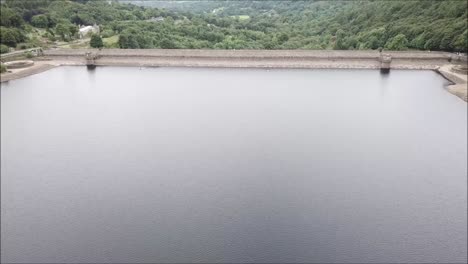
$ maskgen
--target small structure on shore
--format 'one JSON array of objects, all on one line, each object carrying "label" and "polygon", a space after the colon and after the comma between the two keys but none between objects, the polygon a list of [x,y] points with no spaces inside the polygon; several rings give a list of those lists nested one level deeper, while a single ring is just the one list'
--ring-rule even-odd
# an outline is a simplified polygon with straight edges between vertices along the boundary
[{"label": "small structure on shore", "polygon": [[380,57],[380,71],[383,73],[389,73],[390,71],[390,66],[392,59],[392,57],[388,54],[381,54]]},{"label": "small structure on shore", "polygon": [[88,68],[89,69],[94,69],[96,67],[96,63],[95,60],[98,59],[99,55],[95,53],[90,52],[86,52],[85,57],[86,61],[86,65]]},{"label": "small structure on shore", "polygon": [[82,38],[83,38],[89,34],[99,34],[100,31],[99,26],[98,27],[95,23],[93,26],[80,26],[79,31],[79,37]]}]

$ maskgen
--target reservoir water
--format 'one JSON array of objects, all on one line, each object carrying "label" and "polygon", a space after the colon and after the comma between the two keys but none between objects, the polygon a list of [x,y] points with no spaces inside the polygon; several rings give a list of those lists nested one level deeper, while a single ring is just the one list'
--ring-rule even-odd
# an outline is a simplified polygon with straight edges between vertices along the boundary
[{"label": "reservoir water", "polygon": [[393,262],[467,262],[467,104],[443,89],[449,82],[432,71],[393,71],[387,76],[373,70],[291,70],[180,68],[140,68],[99,67],[91,71],[83,67],[62,67],[1,85],[1,262],[43,263],[62,262],[88,263],[201,262]]}]

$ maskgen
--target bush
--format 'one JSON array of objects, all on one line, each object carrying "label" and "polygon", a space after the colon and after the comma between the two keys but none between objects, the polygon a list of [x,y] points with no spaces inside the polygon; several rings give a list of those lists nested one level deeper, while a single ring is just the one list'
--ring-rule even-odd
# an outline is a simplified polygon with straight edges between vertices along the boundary
[{"label": "bush", "polygon": [[27,38],[23,31],[19,29],[13,28],[9,28],[1,27],[0,30],[0,43],[11,47],[15,47],[17,43],[24,42]]},{"label": "bush", "polygon": [[53,33],[49,32],[45,32],[43,35],[43,37],[48,39],[48,40],[53,42],[57,40]]},{"label": "bush", "polygon": [[29,42],[31,47],[37,47],[42,46],[42,41],[37,37],[32,37]]},{"label": "bush", "polygon": [[3,44],[0,44],[0,54],[8,53],[9,51],[9,47]]},{"label": "bush", "polygon": [[28,49],[33,47],[29,44],[27,43],[26,43],[21,43],[17,45],[17,48],[23,50]]},{"label": "bush", "polygon": [[102,48],[104,46],[102,38],[98,35],[94,35],[94,34],[91,36],[90,45],[93,48]]},{"label": "bush", "polygon": [[3,64],[0,64],[0,73],[3,73],[7,71],[7,67]]},{"label": "bush", "polygon": [[103,38],[108,38],[113,36],[114,35],[115,35],[114,31],[110,30],[104,30],[101,34]]},{"label": "bush", "polygon": [[34,57],[34,56],[31,52],[27,52],[26,54],[26,58],[30,59]]},{"label": "bush", "polygon": [[407,49],[408,43],[408,41],[405,35],[403,34],[399,34],[389,40],[385,46],[385,48],[389,49],[390,50],[403,50]]},{"label": "bush", "polygon": [[31,22],[35,27],[42,28],[47,28],[49,24],[49,23],[48,19],[46,15],[40,14],[42,15],[37,15],[32,17]]}]

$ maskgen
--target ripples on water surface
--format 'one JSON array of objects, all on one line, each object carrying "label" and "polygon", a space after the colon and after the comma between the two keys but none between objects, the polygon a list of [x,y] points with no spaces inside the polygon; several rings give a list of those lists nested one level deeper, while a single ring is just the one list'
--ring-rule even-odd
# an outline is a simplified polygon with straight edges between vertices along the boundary
[{"label": "ripples on water surface", "polygon": [[102,67],[88,72],[84,67],[63,67],[2,85],[1,92],[1,236],[1,260],[7,262],[356,262],[467,262],[467,118],[466,103],[443,90],[448,81],[431,71],[393,71],[386,77],[373,70],[271,70],[249,69],[135,68]]}]

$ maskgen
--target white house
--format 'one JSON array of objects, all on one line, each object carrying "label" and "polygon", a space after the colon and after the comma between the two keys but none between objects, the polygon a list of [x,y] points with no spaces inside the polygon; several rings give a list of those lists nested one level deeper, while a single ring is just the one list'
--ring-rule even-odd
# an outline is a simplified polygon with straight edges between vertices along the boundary
[{"label": "white house", "polygon": [[153,17],[147,20],[147,21],[152,22],[160,22],[164,21],[164,17],[158,16],[160,17]]},{"label": "white house", "polygon": [[93,26],[80,26],[79,33],[80,38],[84,38],[86,36],[91,33],[95,34],[99,34],[100,31],[99,26],[98,27],[95,23]]}]

